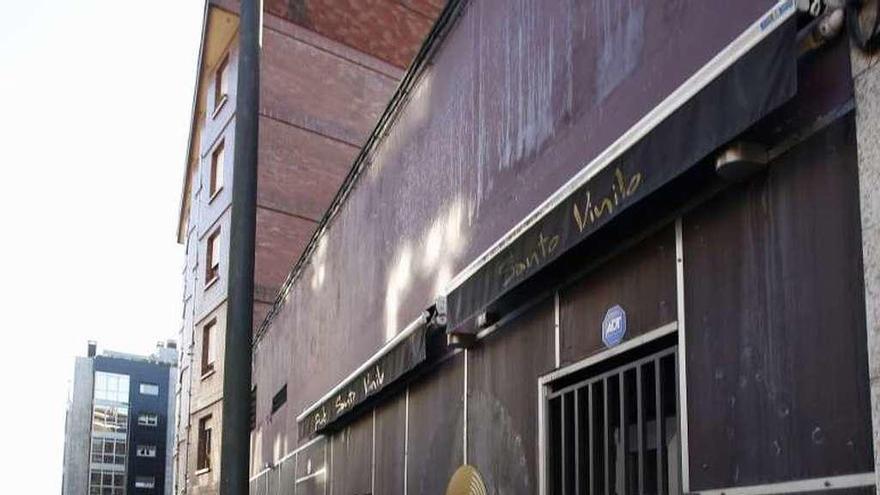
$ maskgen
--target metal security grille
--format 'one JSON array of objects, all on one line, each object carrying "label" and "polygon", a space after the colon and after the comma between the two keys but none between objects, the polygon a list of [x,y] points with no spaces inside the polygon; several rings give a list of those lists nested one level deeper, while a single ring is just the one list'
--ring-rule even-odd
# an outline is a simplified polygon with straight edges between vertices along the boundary
[{"label": "metal security grille", "polygon": [[548,493],[556,495],[605,494],[681,494],[679,478],[679,455],[676,348],[674,347],[594,375],[573,383],[570,378],[548,393],[548,460]]}]

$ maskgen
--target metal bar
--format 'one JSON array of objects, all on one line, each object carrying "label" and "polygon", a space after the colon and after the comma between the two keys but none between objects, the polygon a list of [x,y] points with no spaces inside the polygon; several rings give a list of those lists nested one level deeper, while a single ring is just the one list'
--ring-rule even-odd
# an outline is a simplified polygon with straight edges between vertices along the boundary
[{"label": "metal bar", "polygon": [[588,467],[588,493],[594,493],[595,485],[594,466],[595,462],[594,455],[594,412],[593,407],[594,403],[593,392],[593,384],[587,384],[588,396],[588,405],[587,409],[588,419],[588,442],[587,449],[589,466]]},{"label": "metal bar", "polygon": [[[539,382],[537,391],[538,399],[538,434],[539,438],[538,447],[538,461],[539,465],[538,476],[539,490],[538,495],[547,495],[548,477],[548,450],[550,439],[548,438],[549,422],[547,412],[549,400],[546,395],[547,387],[543,384]],[[405,439],[404,476],[404,495],[408,495],[406,491],[407,470],[408,440],[408,421],[407,426]],[[406,405],[408,419],[409,401],[409,388],[407,388]]]},{"label": "metal bar", "polygon": [[[607,360],[612,357],[636,348],[644,344],[673,333],[677,331],[679,327],[678,322],[671,322],[654,329],[644,334],[625,341],[616,346],[597,353],[588,357],[542,376],[539,380],[540,384],[544,385],[563,377],[571,375],[573,373]],[[598,379],[600,375],[592,379]]]},{"label": "metal bar", "polygon": [[665,419],[663,415],[662,404],[662,386],[661,377],[660,358],[655,358],[654,362],[655,376],[655,418],[656,428],[657,490],[657,495],[663,495],[664,491],[664,474],[663,459],[665,446],[664,423]]},{"label": "metal bar", "polygon": [[623,371],[629,370],[633,369],[642,364],[647,363],[658,357],[664,357],[674,353],[674,349],[669,349],[629,363],[625,366],[600,374],[595,375],[589,378],[556,390],[548,394],[548,398],[554,398],[578,388],[581,388],[588,383],[598,381],[604,378],[616,376]]},{"label": "metal bar", "polygon": [[627,483],[627,441],[626,428],[625,405],[625,371],[621,371],[619,375],[619,392],[618,390],[620,425],[619,423],[620,439],[620,448],[621,468],[622,476],[618,481],[622,488],[621,492],[625,494],[628,492]]},{"label": "metal bar", "polygon": [[[680,357],[677,356],[673,359],[674,363],[674,374],[673,379],[675,390],[675,397],[679,397],[679,403],[674,407],[677,407],[676,414],[681,422],[680,425],[686,426],[687,419],[686,417],[686,413],[682,413],[681,407],[684,405],[680,403],[681,397],[679,388],[679,363]],[[687,444],[683,441],[686,439],[681,436],[681,429],[680,431],[680,436],[681,440],[680,447],[680,457],[682,464],[681,468],[682,476],[688,473],[689,467],[683,463],[689,462],[687,454],[685,450]],[[682,483],[688,482],[690,481],[686,478],[682,478]],[[682,491],[684,491],[684,485],[682,484]],[[670,462],[668,458],[666,462]],[[670,485],[670,492],[672,488]]]},{"label": "metal bar", "polygon": [[575,494],[579,495],[581,493],[580,480],[582,472],[580,468],[580,452],[581,448],[580,435],[580,396],[581,391],[577,389],[574,393],[574,405],[573,409],[574,431],[574,461],[573,465],[574,469],[574,474]]},{"label": "metal bar", "polygon": [[233,173],[235,178],[232,190],[229,242],[227,326],[225,340],[225,359],[223,373],[223,391],[221,439],[219,494],[224,495],[245,495],[249,489],[248,475],[250,464],[250,409],[253,320],[253,308],[256,220],[260,74],[260,47],[262,2],[258,0],[242,0],[240,4],[239,51],[236,103],[236,130],[234,140]]},{"label": "metal bar", "polygon": [[611,495],[610,486],[610,468],[609,464],[610,460],[609,435],[610,429],[609,412],[608,401],[609,403],[608,384],[608,380],[606,377],[603,381],[604,406],[604,423],[603,427],[604,433],[604,468],[605,490],[605,495]]},{"label": "metal bar", "polygon": [[872,486],[876,483],[876,475],[872,472],[835,476],[824,478],[816,478],[761,485],[755,485],[739,487],[732,487],[702,491],[697,493],[704,495],[758,495],[768,493],[782,494],[818,491],[825,492],[832,490],[847,488],[867,487]]},{"label": "metal bar", "polygon": [[682,489],[685,493],[690,491],[688,420],[686,366],[686,321],[684,281],[684,266],[683,221],[680,216],[675,222],[676,246],[676,278],[678,333],[678,342],[675,377],[676,383],[675,391],[677,399],[677,413],[680,423],[679,428]]},{"label": "metal bar", "polygon": [[555,348],[555,367],[558,369],[561,365],[561,332],[560,319],[560,298],[559,293],[557,290],[554,295],[554,326]]},{"label": "metal bar", "polygon": [[560,428],[561,444],[560,458],[560,468],[561,478],[560,482],[563,494],[569,493],[567,482],[567,465],[566,424],[565,418],[566,410],[566,405],[567,395],[562,395],[560,402]]},{"label": "metal bar", "polygon": [[644,458],[644,438],[643,431],[644,427],[643,418],[644,413],[643,402],[642,379],[642,365],[636,368],[636,378],[637,400],[636,408],[637,412],[637,426],[638,430],[637,435],[638,443],[637,447],[638,459],[638,470],[637,470],[639,494],[644,495],[645,491]]}]

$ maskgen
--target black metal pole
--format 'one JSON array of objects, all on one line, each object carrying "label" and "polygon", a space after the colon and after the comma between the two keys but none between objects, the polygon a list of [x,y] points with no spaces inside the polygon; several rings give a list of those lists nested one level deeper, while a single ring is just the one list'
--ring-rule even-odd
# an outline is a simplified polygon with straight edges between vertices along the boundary
[{"label": "black metal pole", "polygon": [[260,32],[260,0],[242,0],[240,4],[239,59],[235,116],[235,138],[229,255],[229,275],[222,415],[220,474],[220,495],[246,495],[248,491],[249,447],[249,414],[251,367],[251,345],[253,321],[254,264],[257,184]]}]

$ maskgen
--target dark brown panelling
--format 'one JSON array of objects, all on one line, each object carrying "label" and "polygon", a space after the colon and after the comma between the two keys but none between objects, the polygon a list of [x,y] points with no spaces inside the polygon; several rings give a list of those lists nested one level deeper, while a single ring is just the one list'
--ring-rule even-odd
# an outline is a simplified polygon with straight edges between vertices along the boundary
[{"label": "dark brown panelling", "polygon": [[626,311],[627,323],[626,340],[676,320],[675,230],[670,226],[609,261],[580,281],[560,291],[560,338],[562,364],[575,362],[605,348],[601,335],[602,323],[608,309],[618,304]]},{"label": "dark brown panelling", "polygon": [[554,366],[555,344],[553,324],[553,298],[540,304],[487,338],[477,347],[468,353],[468,461],[481,472],[489,494],[517,494],[538,493],[537,467],[538,411],[537,381],[539,376],[551,370]]},{"label": "dark brown panelling", "polygon": [[378,408],[376,414],[375,477],[375,494],[392,494],[403,493],[406,407],[406,392],[402,391],[394,397],[383,402]]},{"label": "dark brown panelling", "polygon": [[332,455],[330,470],[330,481],[333,493],[357,495],[362,494],[368,494],[372,492],[373,418],[373,414],[365,414],[335,434],[331,437],[332,447],[330,451]]},{"label": "dark brown panelling", "polygon": [[852,115],[847,115],[771,164],[768,172],[729,190],[684,219],[684,245],[688,401],[691,490],[748,485],[871,471],[873,467],[867,371],[855,135]]},{"label": "dark brown panelling", "polygon": [[412,385],[410,389],[408,467],[408,493],[417,494],[436,494],[445,493],[448,482],[454,472],[463,462],[462,442],[463,432],[462,413],[463,407],[463,355],[459,354],[431,372],[424,380]]},{"label": "dark brown panelling", "polygon": [[[350,168],[357,149],[347,144],[264,117],[260,121],[259,150],[259,178],[258,205],[316,221],[320,219]],[[285,273],[289,266],[282,269]]]}]

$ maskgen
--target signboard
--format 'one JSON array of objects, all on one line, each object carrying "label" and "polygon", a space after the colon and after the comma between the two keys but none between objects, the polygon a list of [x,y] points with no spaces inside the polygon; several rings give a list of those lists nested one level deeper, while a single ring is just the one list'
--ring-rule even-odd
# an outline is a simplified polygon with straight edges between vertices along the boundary
[{"label": "signboard", "polygon": [[298,423],[299,435],[301,439],[309,438],[327,428],[333,423],[354,410],[365,401],[381,392],[402,376],[426,359],[426,328],[421,328],[395,346],[374,363],[349,379],[331,396],[319,404],[302,419]]},{"label": "signboard", "polygon": [[615,305],[607,311],[602,323],[602,341],[608,347],[613,347],[621,343],[625,335],[627,322],[625,312],[621,306]]},{"label": "signboard", "polygon": [[[795,22],[788,20],[640,138],[553,206],[532,213],[525,224],[509,242],[501,244],[483,264],[479,265],[448,294],[449,332],[461,331],[471,319],[568,251],[582,243],[624,211],[670,182],[791,98],[797,91]],[[781,17],[774,10],[768,18],[773,21]]]}]

